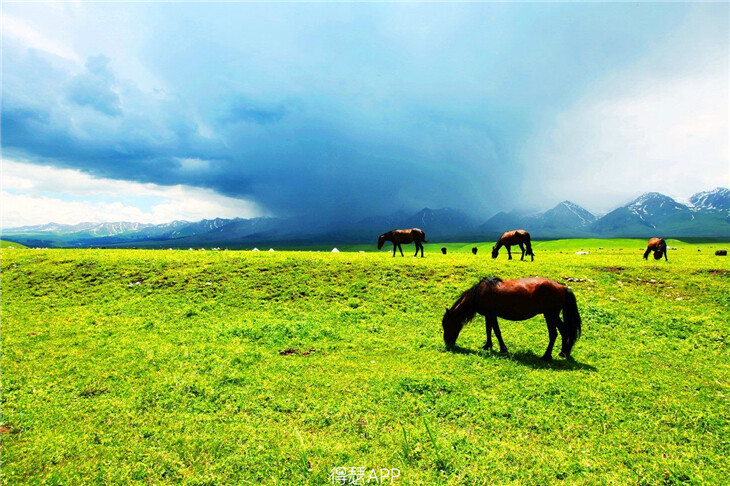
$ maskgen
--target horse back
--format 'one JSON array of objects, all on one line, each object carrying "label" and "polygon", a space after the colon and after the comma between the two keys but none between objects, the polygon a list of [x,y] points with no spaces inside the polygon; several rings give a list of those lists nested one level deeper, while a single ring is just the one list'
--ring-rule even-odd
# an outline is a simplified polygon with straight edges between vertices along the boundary
[{"label": "horse back", "polygon": [[518,321],[531,318],[539,314],[559,312],[564,307],[566,296],[566,287],[549,279],[536,277],[511,280],[504,281],[490,289],[486,289],[483,297],[480,301],[480,309],[493,313],[498,317]]},{"label": "horse back", "polygon": [[417,229],[399,229],[391,231],[391,235],[394,241],[397,241],[397,243],[412,243],[414,240],[414,231],[421,231]]},{"label": "horse back", "polygon": [[530,235],[527,231],[523,230],[514,230],[503,233],[500,239],[501,242],[506,245],[516,245],[520,243],[525,243],[530,241]]},{"label": "horse back", "polygon": [[663,238],[655,238],[657,237],[649,239],[648,248],[651,250],[655,250],[660,249],[666,246],[666,244]]}]

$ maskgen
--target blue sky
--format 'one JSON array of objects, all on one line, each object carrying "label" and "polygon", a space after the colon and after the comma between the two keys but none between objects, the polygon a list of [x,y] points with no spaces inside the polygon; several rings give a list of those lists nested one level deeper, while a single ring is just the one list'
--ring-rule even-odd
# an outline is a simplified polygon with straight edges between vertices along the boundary
[{"label": "blue sky", "polygon": [[654,190],[682,197],[728,183],[728,68],[729,46],[728,4],[524,3],[439,4],[82,3],[4,4],[2,144],[4,163],[3,226],[46,222],[42,218],[167,220],[205,217],[306,214],[336,220],[426,207],[457,207],[484,219],[498,210],[516,208],[541,210],[566,198],[595,211],[604,211],[641,192]]}]

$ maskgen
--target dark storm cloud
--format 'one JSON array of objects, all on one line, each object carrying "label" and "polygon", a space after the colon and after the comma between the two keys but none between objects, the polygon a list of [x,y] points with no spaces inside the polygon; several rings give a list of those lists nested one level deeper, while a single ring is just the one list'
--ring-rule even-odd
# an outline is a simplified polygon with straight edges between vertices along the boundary
[{"label": "dark storm cloud", "polygon": [[224,124],[240,122],[247,122],[256,123],[264,125],[279,122],[288,113],[289,109],[282,104],[264,104],[248,98],[235,96],[230,99],[226,100],[228,107],[225,113],[220,120]]},{"label": "dark storm cloud", "polygon": [[[2,117],[3,147],[7,157],[80,169],[99,176],[162,184],[185,184],[209,188],[225,195],[251,199],[273,214],[308,214],[327,219],[355,218],[371,214],[451,205],[482,216],[539,198],[544,180],[525,188],[522,181],[542,163],[539,156],[526,158],[522,152],[527,142],[565,109],[579,100],[587,84],[636,60],[679,25],[689,6],[581,5],[299,5],[167,5],[113,7],[138,17],[138,23],[153,27],[136,51],[126,52],[123,39],[113,45],[120,53],[85,53],[85,66],[73,66],[18,44],[6,43]],[[672,45],[685,46],[714,40],[717,30],[690,31],[671,38]],[[671,61],[677,66],[695,54],[677,47]],[[94,19],[114,18],[114,11],[91,6]],[[134,69],[122,63],[121,59],[135,59]],[[78,45],[96,46],[93,37]],[[159,82],[165,88],[149,89]]]},{"label": "dark storm cloud", "polygon": [[86,63],[86,71],[72,78],[69,82],[66,90],[68,99],[78,105],[83,106],[89,106],[98,111],[110,116],[120,116],[121,112],[119,96],[113,91],[112,86],[115,81],[114,76],[108,67],[109,59],[104,56],[100,55],[88,59]]}]

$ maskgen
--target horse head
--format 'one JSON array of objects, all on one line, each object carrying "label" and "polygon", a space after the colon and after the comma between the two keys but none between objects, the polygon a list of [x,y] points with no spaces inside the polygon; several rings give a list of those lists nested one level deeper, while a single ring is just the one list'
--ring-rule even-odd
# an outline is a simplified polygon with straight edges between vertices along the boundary
[{"label": "horse head", "polygon": [[493,246],[491,255],[493,259],[498,257],[498,252],[499,251],[496,245],[494,246]]},{"label": "horse head", "polygon": [[380,250],[383,246],[385,241],[385,234],[383,234],[378,237],[378,244],[377,248]]},{"label": "horse head", "polygon": [[463,322],[452,311],[447,308],[442,320],[443,336],[444,342],[447,347],[451,347],[455,346],[456,341],[463,326]]}]

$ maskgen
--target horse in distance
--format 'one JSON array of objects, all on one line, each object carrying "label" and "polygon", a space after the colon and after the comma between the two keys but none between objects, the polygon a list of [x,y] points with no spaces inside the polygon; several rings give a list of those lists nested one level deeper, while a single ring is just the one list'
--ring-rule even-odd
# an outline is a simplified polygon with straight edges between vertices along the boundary
[{"label": "horse in distance", "polygon": [[507,348],[503,340],[497,318],[517,321],[529,319],[539,314],[543,314],[547,323],[549,342],[542,360],[552,360],[552,350],[559,331],[562,338],[560,356],[569,358],[572,350],[581,334],[581,320],[573,292],[568,288],[554,281],[544,278],[527,278],[504,281],[496,277],[484,279],[461,294],[451,308],[447,308],[442,320],[443,338],[447,347],[453,347],[464,325],[471,320],[477,313],[485,316],[487,340],[484,349],[490,349],[492,345],[491,333],[493,329],[500,346],[500,352],[506,352]]},{"label": "horse in distance", "polygon": [[393,257],[395,257],[396,249],[400,250],[401,255],[404,257],[401,244],[415,243],[416,248],[416,252],[414,256],[418,256],[419,248],[422,258],[424,249],[423,243],[427,243],[426,239],[425,232],[417,228],[412,228],[410,229],[398,229],[392,230],[379,236],[378,241],[378,249],[381,250],[385,242],[389,241],[393,243]]},{"label": "horse in distance", "polygon": [[531,256],[531,261],[534,261],[534,254],[531,245],[531,238],[529,233],[524,230],[514,230],[503,233],[495,245],[492,250],[492,258],[497,258],[499,251],[502,246],[506,247],[508,254],[508,259],[512,260],[511,250],[511,246],[516,245],[520,247],[522,254],[521,260],[524,260],[525,254]]},{"label": "horse in distance", "polygon": [[659,260],[663,255],[666,261],[668,261],[667,256],[667,245],[664,239],[655,237],[650,239],[646,250],[643,255],[643,259],[648,259],[648,255],[652,252],[655,260]]}]

